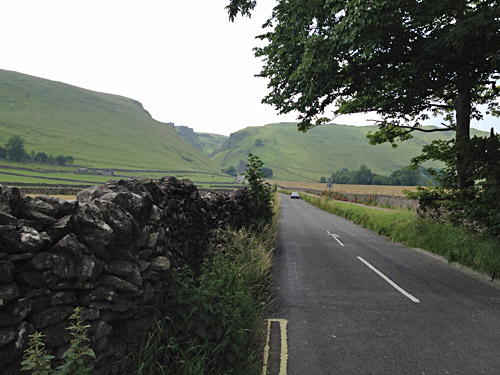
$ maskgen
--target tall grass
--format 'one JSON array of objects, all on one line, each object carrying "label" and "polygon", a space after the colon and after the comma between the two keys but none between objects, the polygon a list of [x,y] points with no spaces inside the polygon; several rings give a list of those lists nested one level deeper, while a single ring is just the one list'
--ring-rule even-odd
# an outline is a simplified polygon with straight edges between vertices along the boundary
[{"label": "tall grass", "polygon": [[273,222],[259,225],[251,230],[226,230],[218,232],[216,241],[202,267],[201,273],[197,277],[188,267],[177,270],[174,275],[174,287],[170,302],[172,307],[168,316],[158,322],[156,329],[149,335],[139,355],[138,364],[138,375],[164,375],[168,374],[201,375],[237,374],[242,375],[259,374],[261,370],[259,347],[261,340],[261,325],[268,303],[267,291],[272,263],[272,254],[278,217],[277,213]]},{"label": "tall grass", "polygon": [[320,198],[301,194],[302,199],[322,209],[343,217],[387,237],[411,247],[418,247],[443,256],[451,262],[455,262],[472,268],[489,275],[494,278],[500,275],[500,240],[494,237],[470,232],[464,228],[445,223],[437,223],[417,218],[415,212],[403,209],[390,211],[384,211],[331,200],[324,196]]}]

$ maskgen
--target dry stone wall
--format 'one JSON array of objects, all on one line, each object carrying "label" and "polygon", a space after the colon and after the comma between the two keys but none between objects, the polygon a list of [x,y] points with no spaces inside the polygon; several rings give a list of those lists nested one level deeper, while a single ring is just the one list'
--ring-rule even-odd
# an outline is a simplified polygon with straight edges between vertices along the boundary
[{"label": "dry stone wall", "polygon": [[168,177],[158,181],[146,180],[123,180],[89,188],[80,192],[76,201],[69,202],[48,196],[33,198],[23,195],[18,189],[0,185],[0,373],[6,375],[17,374],[29,334],[40,330],[45,336],[46,348],[59,359],[69,344],[68,319],[76,306],[84,307],[82,317],[91,325],[90,334],[92,348],[97,354],[94,374],[123,374],[134,373],[130,354],[138,350],[144,333],[150,330],[156,320],[168,310],[168,295],[172,268],[188,265],[197,271],[215,229],[227,226],[242,227],[249,223],[250,202],[246,189],[241,189],[231,193],[210,193],[202,197],[191,181]]}]

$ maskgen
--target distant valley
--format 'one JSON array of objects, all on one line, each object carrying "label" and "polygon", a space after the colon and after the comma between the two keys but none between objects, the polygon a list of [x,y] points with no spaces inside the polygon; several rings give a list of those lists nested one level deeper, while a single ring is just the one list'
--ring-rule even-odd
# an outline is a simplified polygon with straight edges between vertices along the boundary
[{"label": "distant valley", "polygon": [[[56,168],[28,162],[15,163],[0,158],[0,182],[36,183],[40,173],[44,174],[44,182],[59,183],[57,173],[66,173],[64,180],[74,180],[101,183],[107,180],[107,176],[96,176],[103,170],[115,170],[118,176],[158,177],[167,174],[213,184],[230,184],[235,178],[221,172],[231,167],[240,172],[245,168],[249,153],[257,154],[272,171],[274,179],[297,181],[316,181],[343,168],[353,170],[365,165],[375,173],[386,175],[409,164],[411,159],[419,154],[423,146],[437,138],[452,139],[453,133],[417,133],[413,139],[402,144],[395,150],[389,145],[370,146],[366,137],[367,132],[376,130],[375,126],[324,125],[303,133],[297,131],[296,123],[280,123],[242,129],[228,136],[209,133],[196,133],[191,128],[157,121],[135,100],[115,95],[100,93],[65,84],[0,69],[0,146],[4,145],[11,136],[23,136],[27,153],[38,151],[59,155],[72,155],[74,164],[93,169],[92,175],[84,178],[67,176],[75,171],[74,167]],[[22,173],[13,173],[17,166],[27,169]],[[486,134],[474,129],[472,134]]]},{"label": "distant valley", "polygon": [[[384,175],[388,175],[396,170],[409,165],[412,158],[420,154],[423,146],[438,138],[447,140],[453,138],[454,134],[450,132],[426,133],[416,133],[414,138],[401,144],[395,149],[388,144],[373,146],[369,144],[366,136],[369,131],[375,131],[377,126],[353,126],[329,124],[314,128],[305,133],[298,132],[296,123],[279,123],[256,127],[249,127],[233,133],[219,148],[209,155],[212,160],[226,169],[231,165],[240,172],[245,166],[248,153],[255,153],[264,161],[265,165],[273,170],[273,178],[281,180],[312,181],[317,181],[324,176],[328,177],[334,172],[343,168],[355,170],[365,165],[375,173]],[[473,128],[472,134],[487,134]],[[426,166],[441,167],[439,163],[431,163]]]}]

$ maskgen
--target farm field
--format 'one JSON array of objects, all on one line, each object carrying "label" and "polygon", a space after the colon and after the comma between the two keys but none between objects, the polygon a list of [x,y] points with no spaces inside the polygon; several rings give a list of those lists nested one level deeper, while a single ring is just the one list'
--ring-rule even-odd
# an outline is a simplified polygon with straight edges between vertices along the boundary
[{"label": "farm field", "polygon": [[204,189],[237,188],[241,184],[235,184],[232,176],[208,172],[186,171],[134,170],[114,170],[114,175],[110,176],[99,174],[103,169],[97,169],[95,174],[93,169],[89,169],[89,173],[77,173],[78,166],[62,166],[30,162],[26,163],[22,162],[15,162],[4,159],[0,159],[0,184],[22,187],[25,186],[38,187],[67,187],[68,185],[89,186],[106,183],[111,180],[115,180],[133,178],[146,178],[159,179],[165,176],[174,176],[179,179],[189,179],[199,187]]},{"label": "farm field", "polygon": [[[359,185],[335,184],[329,190],[342,193],[361,194],[376,194],[381,195],[404,196],[403,190],[417,191],[415,186],[393,186],[371,185]],[[266,180],[272,185],[277,184],[278,186],[290,189],[300,189],[307,190],[307,189],[323,191],[324,190],[328,190],[325,183],[318,183],[298,181]]]}]

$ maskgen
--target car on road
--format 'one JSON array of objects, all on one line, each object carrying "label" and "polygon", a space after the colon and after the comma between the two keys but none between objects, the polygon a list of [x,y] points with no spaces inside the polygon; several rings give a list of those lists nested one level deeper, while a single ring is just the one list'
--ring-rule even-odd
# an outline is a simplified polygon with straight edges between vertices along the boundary
[{"label": "car on road", "polygon": [[291,199],[300,199],[300,197],[298,193],[296,192],[292,192],[290,196]]}]

